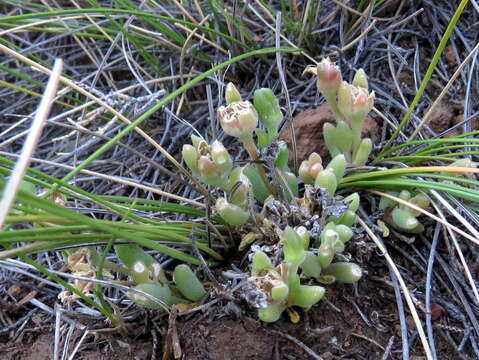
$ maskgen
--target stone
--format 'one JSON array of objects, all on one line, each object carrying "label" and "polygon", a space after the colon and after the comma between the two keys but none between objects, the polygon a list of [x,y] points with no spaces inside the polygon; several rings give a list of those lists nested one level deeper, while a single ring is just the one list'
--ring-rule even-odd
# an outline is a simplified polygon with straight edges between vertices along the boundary
[{"label": "stone", "polygon": [[[327,163],[330,158],[329,152],[324,144],[323,135],[323,127],[324,123],[329,122],[335,124],[335,119],[333,114],[329,105],[325,104],[315,108],[310,108],[300,112],[293,119],[293,123],[295,134],[298,160],[298,164],[307,159],[312,152],[317,152],[323,159],[323,163]],[[380,138],[380,128],[377,122],[371,117],[367,115],[363,125],[363,137],[370,137],[374,144],[378,142]],[[290,128],[286,127],[280,135],[280,139],[286,141],[290,150],[292,150],[292,138]]]}]

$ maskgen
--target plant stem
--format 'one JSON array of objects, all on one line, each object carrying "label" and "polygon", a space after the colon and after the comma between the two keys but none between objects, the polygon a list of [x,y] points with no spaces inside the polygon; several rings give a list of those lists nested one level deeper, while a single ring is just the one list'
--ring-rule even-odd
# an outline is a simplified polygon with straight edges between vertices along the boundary
[{"label": "plant stem", "polygon": [[260,161],[260,159],[258,156],[258,150],[253,140],[253,138],[251,135],[243,138],[240,138],[246,150],[250,156],[254,161],[257,169],[263,181],[267,187],[271,194],[276,194],[267,176],[263,165]]},{"label": "plant stem", "polygon": [[323,95],[327,102],[330,106],[333,113],[336,119],[336,125],[339,120],[344,120],[344,118],[339,109],[336,98],[336,93],[332,94],[329,94],[325,93]]},{"label": "plant stem", "polygon": [[353,162],[355,158],[361,142],[361,136],[362,124],[363,120],[361,119],[351,119],[351,123],[350,121],[353,136],[352,143],[352,160]]}]

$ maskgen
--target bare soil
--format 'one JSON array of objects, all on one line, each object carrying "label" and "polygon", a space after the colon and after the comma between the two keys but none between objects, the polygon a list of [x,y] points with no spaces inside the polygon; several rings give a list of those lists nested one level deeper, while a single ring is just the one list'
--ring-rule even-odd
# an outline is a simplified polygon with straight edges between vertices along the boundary
[{"label": "bare soil", "polygon": [[[365,268],[367,274],[356,287],[344,285],[330,285],[323,300],[307,312],[297,309],[301,321],[293,324],[285,313],[277,323],[267,324],[258,321],[254,309],[250,309],[244,314],[237,317],[225,315],[224,309],[230,301],[221,302],[204,311],[185,316],[178,315],[174,324],[178,337],[178,346],[183,360],[226,360],[313,359],[381,359],[385,352],[389,353],[389,359],[402,359],[401,329],[394,291],[389,279],[383,276],[385,270],[378,255],[362,257],[371,265]],[[127,323],[130,333],[129,337],[107,334],[88,337],[75,359],[81,360],[134,360],[162,359],[167,338],[169,338],[168,317],[162,316],[157,323],[154,312],[142,322]],[[53,358],[54,329],[51,322],[46,328],[25,332],[19,341],[0,345],[1,360],[47,360]],[[423,350],[419,340],[414,340],[414,324],[406,309],[406,316],[411,344],[411,359],[423,359]],[[441,306],[435,304],[433,325],[439,329],[449,326],[455,322],[445,314]],[[444,339],[438,337],[436,346],[441,355],[441,359],[457,359],[453,350]],[[247,308],[243,302],[233,299],[237,305]],[[412,267],[410,271],[412,275],[417,270]],[[425,317],[422,311],[419,316]],[[174,358],[172,350],[170,358]]]}]

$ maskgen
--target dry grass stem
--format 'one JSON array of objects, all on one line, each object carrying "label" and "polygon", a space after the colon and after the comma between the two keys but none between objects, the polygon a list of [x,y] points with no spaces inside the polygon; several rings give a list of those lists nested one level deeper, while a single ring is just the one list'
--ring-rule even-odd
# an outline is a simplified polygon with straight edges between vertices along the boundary
[{"label": "dry grass stem", "polygon": [[30,160],[36,148],[45,122],[50,112],[51,107],[56,94],[61,74],[63,63],[61,59],[57,59],[50,74],[50,77],[41,100],[19,157],[13,170],[9,180],[3,192],[3,196],[0,202],[0,230],[3,226],[7,215],[14,201],[22,180],[30,163]]}]

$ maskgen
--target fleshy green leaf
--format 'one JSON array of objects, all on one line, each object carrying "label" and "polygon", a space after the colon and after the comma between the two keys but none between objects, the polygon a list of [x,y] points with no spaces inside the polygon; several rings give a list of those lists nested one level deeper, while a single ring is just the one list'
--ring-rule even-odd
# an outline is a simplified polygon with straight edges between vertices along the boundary
[{"label": "fleshy green leaf", "polygon": [[360,267],[356,264],[347,262],[339,262],[333,263],[325,270],[325,275],[331,275],[335,277],[337,283],[347,283],[349,284],[357,282],[362,276],[362,271]]},{"label": "fleshy green leaf", "polygon": [[183,296],[188,299],[192,301],[197,301],[201,299],[206,293],[202,283],[200,281],[187,264],[180,264],[175,267],[173,275],[173,279],[178,289]]}]

